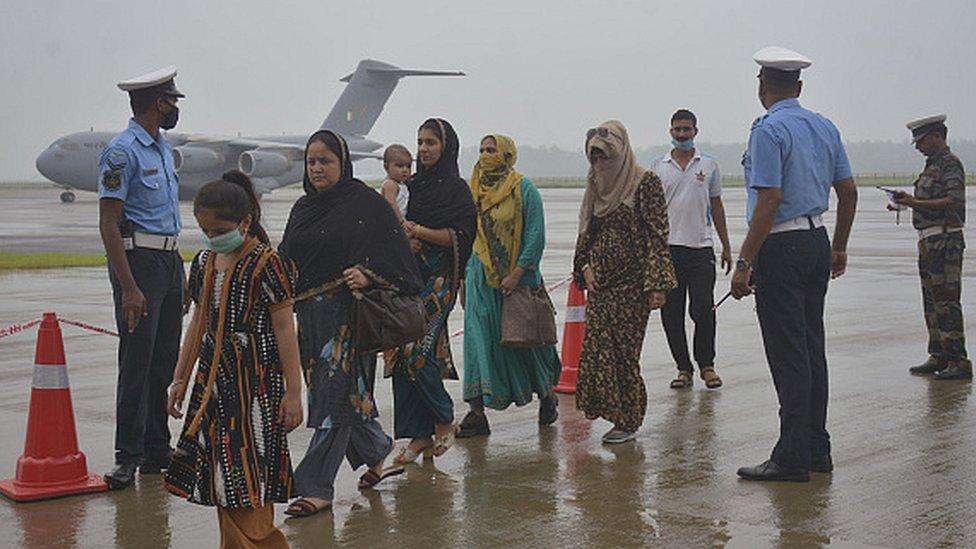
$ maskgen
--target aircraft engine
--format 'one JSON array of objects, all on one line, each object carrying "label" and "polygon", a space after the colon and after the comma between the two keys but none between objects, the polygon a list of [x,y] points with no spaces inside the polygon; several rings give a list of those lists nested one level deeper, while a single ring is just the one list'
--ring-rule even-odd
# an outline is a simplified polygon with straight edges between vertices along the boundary
[{"label": "aircraft engine", "polygon": [[203,147],[185,146],[173,148],[174,163],[177,171],[186,173],[193,172],[203,172],[214,171],[222,169],[224,165],[224,157],[211,149]]},{"label": "aircraft engine", "polygon": [[253,150],[244,152],[240,155],[238,164],[240,171],[253,178],[272,177],[283,175],[291,169],[291,161],[285,156],[276,152]]}]

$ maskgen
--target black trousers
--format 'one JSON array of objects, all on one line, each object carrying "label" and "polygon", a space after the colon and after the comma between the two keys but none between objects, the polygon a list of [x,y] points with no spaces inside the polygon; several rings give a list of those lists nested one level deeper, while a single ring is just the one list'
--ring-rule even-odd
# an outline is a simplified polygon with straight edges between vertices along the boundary
[{"label": "black trousers", "polygon": [[146,316],[142,317],[133,332],[129,333],[122,311],[122,288],[114,271],[109,265],[109,276],[113,291],[116,322],[120,338],[118,353],[118,375],[116,401],[115,463],[138,463],[143,457],[154,458],[166,456],[170,449],[170,435],[166,410],[167,392],[178,357],[182,324],[182,308],[184,273],[182,260],[177,252],[136,248],[126,252],[128,263],[137,284],[146,299]]},{"label": "black trousers", "polygon": [[826,228],[792,231],[769,235],[755,260],[756,305],[766,354],[779,402],[780,436],[770,458],[782,467],[809,470],[812,459],[824,459],[830,455],[830,441],[826,426],[828,395],[828,382],[823,318],[825,297],[830,276],[831,253]]},{"label": "black trousers", "polygon": [[714,248],[694,248],[671,245],[670,250],[671,258],[675,269],[678,283],[677,287],[668,293],[666,303],[661,312],[661,319],[671,353],[679,371],[694,372],[689,355],[685,325],[686,296],[690,302],[690,315],[695,325],[693,339],[694,358],[700,368],[713,367],[715,354],[716,317],[713,310],[714,300],[713,292],[716,279]]}]

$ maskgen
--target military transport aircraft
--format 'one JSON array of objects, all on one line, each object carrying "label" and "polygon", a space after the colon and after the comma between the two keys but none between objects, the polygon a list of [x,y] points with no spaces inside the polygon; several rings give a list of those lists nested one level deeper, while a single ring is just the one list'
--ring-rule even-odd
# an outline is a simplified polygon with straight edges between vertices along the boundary
[{"label": "military transport aircraft", "polygon": [[[167,137],[173,146],[175,165],[180,179],[179,200],[191,200],[204,183],[219,178],[224,171],[237,168],[251,177],[257,191],[263,194],[280,187],[300,182],[304,172],[303,156],[307,135],[296,135],[265,137],[224,137],[166,132]],[[400,79],[407,76],[465,76],[462,71],[446,71],[402,69],[387,63],[367,59],[360,61],[355,72],[339,80],[348,84],[321,126],[338,132],[347,140],[352,160],[380,157],[375,152],[383,146],[367,137]],[[37,157],[36,166],[40,173],[66,190],[59,196],[63,202],[74,202],[74,190],[97,191],[98,165],[101,152],[115,132],[90,131],[70,134],[58,139]]]}]

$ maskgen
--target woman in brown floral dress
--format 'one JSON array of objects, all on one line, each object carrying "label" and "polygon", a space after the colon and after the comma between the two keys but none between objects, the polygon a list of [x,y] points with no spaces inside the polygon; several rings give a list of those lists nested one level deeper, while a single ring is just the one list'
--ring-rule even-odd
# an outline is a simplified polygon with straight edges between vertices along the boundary
[{"label": "woman in brown floral dress", "polygon": [[667,210],[661,182],[655,174],[638,166],[625,127],[619,121],[609,121],[587,132],[585,150],[591,165],[580,213],[580,222],[573,269],[577,284],[587,288],[586,329],[580,361],[576,398],[577,406],[589,419],[602,418],[613,423],[613,428],[603,436],[603,443],[612,444],[633,440],[643,420],[646,408],[646,391],[638,362],[650,311],[664,305],[666,292],[676,286],[676,280],[667,246],[668,230]]}]

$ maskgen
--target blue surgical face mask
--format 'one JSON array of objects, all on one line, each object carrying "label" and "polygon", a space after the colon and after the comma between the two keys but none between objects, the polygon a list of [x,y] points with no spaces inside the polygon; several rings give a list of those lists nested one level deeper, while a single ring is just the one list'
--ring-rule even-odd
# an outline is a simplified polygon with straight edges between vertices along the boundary
[{"label": "blue surgical face mask", "polygon": [[239,248],[244,243],[245,239],[244,235],[240,231],[240,226],[228,232],[212,238],[208,237],[205,233],[203,236],[203,242],[206,247],[218,253],[229,253]]},{"label": "blue surgical face mask", "polygon": [[684,141],[679,141],[676,139],[672,139],[671,143],[675,149],[682,151],[688,151],[694,148],[694,138],[690,138]]}]

